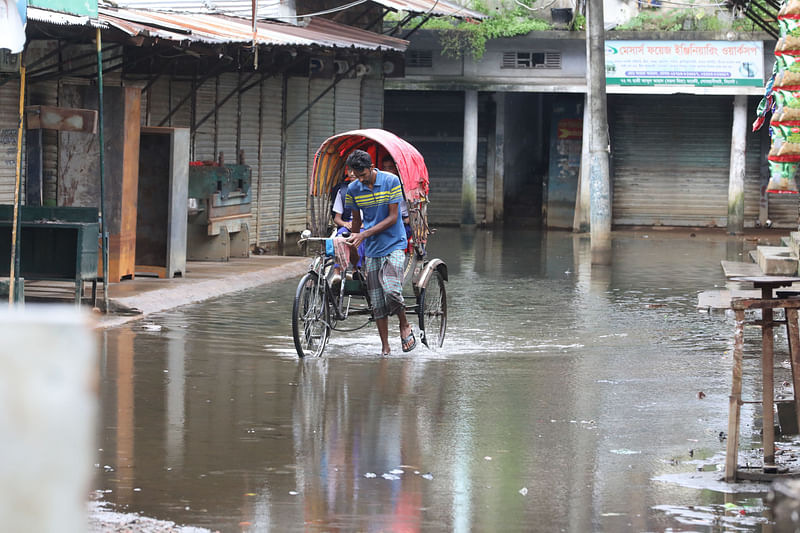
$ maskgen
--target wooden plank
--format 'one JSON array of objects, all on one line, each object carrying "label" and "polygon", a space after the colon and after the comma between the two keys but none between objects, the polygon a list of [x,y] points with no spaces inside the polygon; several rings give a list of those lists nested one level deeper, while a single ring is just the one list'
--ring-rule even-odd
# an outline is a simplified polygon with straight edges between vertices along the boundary
[{"label": "wooden plank", "polygon": [[746,299],[757,299],[761,294],[761,290],[751,289],[746,290],[728,289],[712,290],[704,291],[698,294],[698,302],[697,307],[700,309],[727,309],[731,308],[731,302],[733,298]]},{"label": "wooden plank", "polygon": [[795,309],[800,309],[800,298],[770,299],[747,299],[749,298],[737,299],[733,298],[731,302],[731,306],[734,310],[757,309],[774,309],[778,308]]},{"label": "wooden plank", "polygon": [[725,468],[725,482],[736,482],[738,464],[738,449],[742,386],[742,375],[744,332],[744,310],[736,310],[735,315],[735,322],[732,379],[732,386],[729,398],[729,413]]},{"label": "wooden plank", "polygon": [[775,459],[774,432],[774,354],[773,349],[774,341],[772,321],[774,311],[770,308],[762,308],[762,355],[761,359],[762,381],[762,418],[763,466],[765,472],[776,472]]},{"label": "wooden plank", "polygon": [[765,275],[757,263],[729,261],[724,260],[720,262],[726,278],[733,277],[742,277],[763,276]]},{"label": "wooden plank", "polygon": [[798,428],[800,428],[800,328],[798,325],[798,311],[795,309],[786,309],[787,335],[789,347],[793,386],[794,393],[795,411],[798,418]]}]

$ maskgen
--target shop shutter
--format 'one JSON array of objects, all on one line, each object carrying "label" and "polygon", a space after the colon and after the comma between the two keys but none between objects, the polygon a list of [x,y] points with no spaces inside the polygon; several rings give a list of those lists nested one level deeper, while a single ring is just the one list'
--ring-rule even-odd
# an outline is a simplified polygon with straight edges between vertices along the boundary
[{"label": "shop shutter", "polygon": [[[609,99],[609,123],[612,149],[613,223],[619,225],[724,226],[727,222],[727,207],[733,103],[732,96],[659,95],[611,95]],[[746,190],[752,191],[757,172],[753,175],[753,161],[748,161],[749,169]],[[753,217],[753,205],[747,205],[749,217]],[[747,148],[759,154],[758,145]]]},{"label": "shop shutter", "polygon": [[190,128],[192,115],[191,112],[192,101],[191,97],[178,107],[177,107],[190,93],[192,89],[192,84],[188,81],[180,81],[172,80],[170,90],[170,111],[174,111],[168,122],[165,126]]},{"label": "shop shutter", "polygon": [[224,163],[235,164],[238,160],[237,153],[239,128],[238,113],[239,99],[238,94],[230,95],[237,90],[238,82],[238,73],[222,73],[219,78],[217,97],[218,104],[228,97],[224,105],[220,106],[217,112],[216,136],[217,142],[217,154],[224,153]]},{"label": "shop shutter", "polygon": [[360,88],[361,84],[360,80],[356,78],[350,79],[342,79],[335,87],[335,115],[334,132],[339,133],[360,128],[360,115],[361,99]]},{"label": "shop shutter", "polygon": [[361,128],[383,128],[384,98],[383,80],[362,78],[361,85],[361,93],[362,97],[361,104]]},{"label": "shop shutter", "polygon": [[170,81],[168,77],[164,76],[151,85],[147,94],[147,101],[149,117],[149,126],[158,126],[162,121],[168,115],[170,106]]},{"label": "shop shutter", "polygon": [[283,77],[271,78],[266,79],[262,84],[261,95],[261,159],[259,177],[256,191],[258,207],[258,218],[252,232],[258,232],[258,244],[279,242],[280,238],[281,184],[281,157],[283,94]]},{"label": "shop shutter", "polygon": [[798,207],[800,202],[797,194],[769,194],[768,201],[768,218],[771,222],[773,228],[782,228],[797,231],[798,227]]},{"label": "shop shutter", "polygon": [[[212,114],[209,118],[196,129],[193,136],[193,152],[192,159],[198,161],[205,161],[216,160],[216,143],[215,134],[216,114]],[[193,123],[193,127],[210,112],[215,108],[217,85],[217,78],[211,78],[206,80],[197,90],[196,95],[195,113]]]},{"label": "shop shutter", "polygon": [[[464,101],[463,92],[426,92],[422,98],[420,92],[408,91],[391,91],[386,94],[386,127],[414,145],[423,154],[430,178],[430,188],[428,214],[429,222],[433,224],[460,224],[462,214],[461,194],[462,190]],[[477,219],[481,220],[485,211],[486,185],[485,139],[481,139],[478,146]]]},{"label": "shop shutter", "polygon": [[0,204],[13,204],[16,179],[16,167],[19,114],[19,80],[12,80],[0,86],[0,109],[5,110],[0,115],[0,156],[2,160],[0,164]]},{"label": "shop shutter", "polygon": [[766,161],[762,161],[761,149],[762,135],[766,135],[764,142],[770,142],[766,131],[752,132],[751,121],[756,115],[756,110],[760,97],[750,97],[748,101],[745,172],[744,197],[744,221],[745,227],[755,227],[759,217],[761,170],[762,165],[766,165]]},{"label": "shop shutter", "polygon": [[[58,151],[58,131],[50,129],[41,130],[42,138],[42,168],[43,190],[42,197],[44,205],[55,205],[57,197]],[[58,82],[53,80],[37,83],[29,87],[28,94],[32,105],[43,105],[58,106]]]},{"label": "shop shutter", "polygon": [[[316,151],[325,140],[334,134],[335,100],[335,91],[329,91],[313,105],[309,111],[309,150],[308,163],[309,175],[312,168]],[[326,216],[330,206],[321,197],[315,201],[309,200],[309,217],[313,215],[315,220],[327,220]],[[326,89],[330,86],[331,81],[324,79],[311,79],[310,85],[309,101],[313,101]],[[314,212],[320,210],[324,212]]]},{"label": "shop shutter", "polygon": [[[58,151],[58,131],[50,129],[42,129],[42,149],[43,201],[45,205],[55,205],[57,197]],[[58,41],[36,40],[28,43],[25,54],[26,64],[36,64],[37,68],[56,67],[58,63],[58,55],[52,55],[47,59],[42,58],[58,49]],[[27,89],[27,103],[31,105],[41,105],[58,106],[58,80],[49,80],[30,84]]]},{"label": "shop shutter", "polygon": [[[259,139],[260,125],[259,116],[260,94],[260,85],[255,85],[247,91],[240,94],[240,124],[239,147],[244,156],[244,163],[251,167],[251,220],[249,224],[249,244],[259,244],[256,226],[258,215],[259,154]],[[240,73],[240,79],[244,75]]]},{"label": "shop shutter", "polygon": [[[284,197],[284,221],[283,225],[285,233],[300,232],[306,228],[308,191],[309,161],[309,113],[305,112],[285,131],[286,141],[285,184]],[[309,101],[309,79],[292,77],[287,79],[286,106],[286,112],[287,120],[292,120],[306,107]]]}]

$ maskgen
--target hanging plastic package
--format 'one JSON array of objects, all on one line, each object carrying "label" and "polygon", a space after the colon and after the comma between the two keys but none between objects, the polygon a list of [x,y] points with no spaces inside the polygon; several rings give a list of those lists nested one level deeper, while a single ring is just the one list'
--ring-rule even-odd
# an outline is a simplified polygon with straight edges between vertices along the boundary
[{"label": "hanging plastic package", "polygon": [[798,189],[796,179],[796,175],[798,167],[798,162],[777,162],[769,160],[770,178],[767,187],[767,193],[786,194],[798,194]]}]

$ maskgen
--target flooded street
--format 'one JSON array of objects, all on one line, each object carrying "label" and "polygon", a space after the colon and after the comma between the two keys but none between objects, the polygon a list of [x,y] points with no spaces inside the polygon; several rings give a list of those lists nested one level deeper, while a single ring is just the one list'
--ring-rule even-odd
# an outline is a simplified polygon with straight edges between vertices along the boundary
[{"label": "flooded street", "polygon": [[[448,329],[443,350],[434,353],[423,346],[402,355],[396,319],[389,321],[393,356],[379,358],[380,343],[374,325],[351,333],[334,332],[323,359],[298,360],[291,338],[291,313],[297,278],[152,316],[127,326],[101,332],[101,419],[95,490],[117,510],[218,531],[403,531],[771,531],[763,492],[729,492],[698,473],[724,464],[733,323],[724,313],[697,312],[697,293],[726,286],[719,260],[741,261],[756,244],[722,234],[655,231],[615,234],[612,267],[590,267],[589,239],[566,232],[460,230],[446,227],[431,238],[428,255],[448,262]],[[754,410],[744,406],[741,446],[754,445]],[[745,396],[752,399],[757,368],[745,355]]]}]

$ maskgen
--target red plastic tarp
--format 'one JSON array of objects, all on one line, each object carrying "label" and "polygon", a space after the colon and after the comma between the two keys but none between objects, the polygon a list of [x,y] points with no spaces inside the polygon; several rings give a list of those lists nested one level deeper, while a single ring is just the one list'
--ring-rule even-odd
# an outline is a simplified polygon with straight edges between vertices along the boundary
[{"label": "red plastic tarp", "polygon": [[380,161],[388,154],[395,162],[404,188],[407,201],[413,202],[420,199],[427,199],[429,187],[429,175],[423,157],[414,146],[392,133],[381,129],[361,129],[338,134],[327,139],[316,152],[310,182],[310,195],[315,196],[329,193],[333,187],[343,179],[346,158],[355,148],[367,151],[371,156],[376,167],[380,169]]}]

